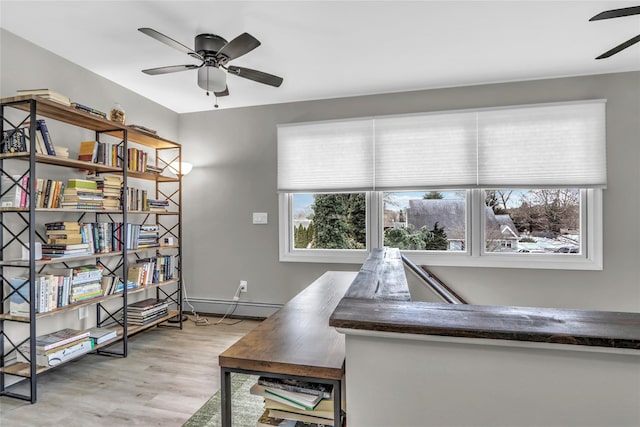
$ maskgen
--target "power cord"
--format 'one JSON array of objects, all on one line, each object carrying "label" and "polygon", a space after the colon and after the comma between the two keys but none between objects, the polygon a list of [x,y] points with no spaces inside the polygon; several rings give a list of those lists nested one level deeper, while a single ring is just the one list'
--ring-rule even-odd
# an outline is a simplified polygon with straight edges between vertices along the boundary
[{"label": "power cord", "polygon": [[241,286],[239,285],[233,297],[234,304],[230,305],[221,319],[214,323],[210,323],[206,317],[201,317],[196,311],[193,305],[189,301],[184,280],[183,281],[183,287],[184,301],[190,308],[193,315],[194,319],[188,319],[194,322],[196,326],[210,326],[225,325],[229,326],[239,324],[243,319],[239,319],[234,322],[223,322],[227,317],[233,315],[238,306],[239,297],[241,290]]}]

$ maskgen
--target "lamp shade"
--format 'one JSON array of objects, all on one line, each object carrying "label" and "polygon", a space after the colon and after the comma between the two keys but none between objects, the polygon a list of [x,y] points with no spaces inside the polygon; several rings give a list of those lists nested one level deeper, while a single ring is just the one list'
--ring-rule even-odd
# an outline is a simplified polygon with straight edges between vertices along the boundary
[{"label": "lamp shade", "polygon": [[184,176],[191,172],[193,166],[191,163],[174,161],[169,166],[170,170],[177,175],[180,174]]},{"label": "lamp shade", "polygon": [[219,92],[223,91],[226,87],[226,73],[219,68],[212,66],[208,66],[206,65],[198,69],[198,86],[207,91]]}]

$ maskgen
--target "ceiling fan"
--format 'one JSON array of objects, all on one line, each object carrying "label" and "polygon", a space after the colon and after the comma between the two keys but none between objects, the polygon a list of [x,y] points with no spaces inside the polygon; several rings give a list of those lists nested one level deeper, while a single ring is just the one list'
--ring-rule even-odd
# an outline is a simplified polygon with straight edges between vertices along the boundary
[{"label": "ceiling fan", "polygon": [[[606,19],[617,18],[627,16],[640,14],[640,6],[623,8],[604,11],[592,17],[589,21],[594,21]],[[602,54],[594,59],[602,59],[607,58],[639,42],[640,42],[640,35],[637,35]]]},{"label": "ceiling fan", "polygon": [[197,81],[199,86],[207,92],[207,96],[211,90],[218,97],[230,95],[226,81],[227,73],[272,86],[278,87],[283,83],[283,78],[257,70],[230,65],[228,63],[258,47],[261,43],[248,33],[244,33],[228,42],[223,37],[213,34],[200,34],[195,37],[194,50],[151,28],[138,28],[139,31],[200,61],[200,65],[192,64],[168,66],[142,70],[145,74],[154,75],[197,69],[198,73]]}]

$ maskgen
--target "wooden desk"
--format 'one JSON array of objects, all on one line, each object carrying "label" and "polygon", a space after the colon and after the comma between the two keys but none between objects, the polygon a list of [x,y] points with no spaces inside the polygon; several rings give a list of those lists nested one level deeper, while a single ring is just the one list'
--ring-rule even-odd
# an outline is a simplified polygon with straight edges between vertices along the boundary
[{"label": "wooden desk", "polygon": [[283,378],[290,378],[334,385],[334,423],[339,423],[341,418],[342,382],[345,371],[345,337],[329,325],[329,318],[357,274],[356,272],[337,272],[329,271],[320,277],[271,316],[225,351],[219,357],[219,364],[221,368],[221,411],[223,427],[231,427],[231,373],[235,372]]}]

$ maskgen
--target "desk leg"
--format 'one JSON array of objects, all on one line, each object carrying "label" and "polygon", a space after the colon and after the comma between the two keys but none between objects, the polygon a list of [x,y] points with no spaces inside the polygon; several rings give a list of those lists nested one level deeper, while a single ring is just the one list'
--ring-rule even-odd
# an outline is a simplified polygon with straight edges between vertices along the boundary
[{"label": "desk leg", "polygon": [[222,427],[232,427],[231,406],[231,372],[225,368],[221,368],[221,419]]},{"label": "desk leg", "polygon": [[342,383],[339,379],[333,384],[334,392],[334,427],[342,427],[341,416],[341,410],[342,396],[341,398],[342,390]]}]

